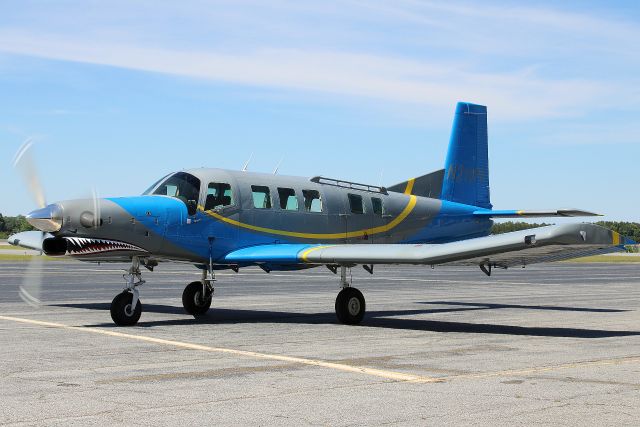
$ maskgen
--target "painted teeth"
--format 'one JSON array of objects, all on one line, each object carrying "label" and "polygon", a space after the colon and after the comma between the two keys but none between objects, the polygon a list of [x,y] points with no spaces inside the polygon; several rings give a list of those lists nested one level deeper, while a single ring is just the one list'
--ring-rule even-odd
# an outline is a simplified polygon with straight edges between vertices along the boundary
[{"label": "painted teeth", "polygon": [[71,244],[67,251],[67,255],[89,255],[93,254],[117,251],[127,251],[146,252],[144,249],[128,243],[117,241],[89,238],[69,237],[64,239]]}]

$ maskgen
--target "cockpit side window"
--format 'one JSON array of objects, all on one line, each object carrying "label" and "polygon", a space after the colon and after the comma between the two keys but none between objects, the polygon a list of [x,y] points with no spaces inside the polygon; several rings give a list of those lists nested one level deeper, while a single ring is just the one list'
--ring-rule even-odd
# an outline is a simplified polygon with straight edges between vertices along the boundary
[{"label": "cockpit side window", "polygon": [[205,204],[205,210],[210,210],[232,205],[234,204],[233,191],[230,184],[224,183],[210,183],[208,187],[206,199]]},{"label": "cockpit side window", "polygon": [[197,205],[199,198],[201,181],[199,179],[192,175],[182,172],[178,172],[167,179],[154,191],[153,195],[163,195],[180,199],[187,205],[190,215],[194,215],[197,211]]}]

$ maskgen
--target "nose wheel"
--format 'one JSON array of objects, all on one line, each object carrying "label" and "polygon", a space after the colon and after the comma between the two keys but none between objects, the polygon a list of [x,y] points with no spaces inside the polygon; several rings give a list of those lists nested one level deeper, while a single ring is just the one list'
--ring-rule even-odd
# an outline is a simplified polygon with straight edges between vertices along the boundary
[{"label": "nose wheel", "polygon": [[139,299],[139,292],[137,287],[145,283],[142,279],[140,268],[140,259],[137,257],[133,257],[131,266],[123,277],[127,283],[123,292],[119,294],[113,299],[110,310],[112,319],[117,326],[132,326],[138,323],[142,312],[142,305]]},{"label": "nose wheel", "polygon": [[110,311],[112,319],[117,326],[133,326],[139,321],[142,311],[142,304],[138,300],[134,307],[133,302],[134,294],[126,290],[116,296],[112,302]]}]

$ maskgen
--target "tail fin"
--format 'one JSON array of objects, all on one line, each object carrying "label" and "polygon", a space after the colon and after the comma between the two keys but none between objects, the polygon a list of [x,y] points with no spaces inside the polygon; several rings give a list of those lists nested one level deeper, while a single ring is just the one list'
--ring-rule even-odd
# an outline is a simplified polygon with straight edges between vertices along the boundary
[{"label": "tail fin", "polygon": [[451,137],[445,167],[445,173],[441,198],[445,200],[491,209],[489,183],[487,110],[485,106],[461,102],[457,104]]}]

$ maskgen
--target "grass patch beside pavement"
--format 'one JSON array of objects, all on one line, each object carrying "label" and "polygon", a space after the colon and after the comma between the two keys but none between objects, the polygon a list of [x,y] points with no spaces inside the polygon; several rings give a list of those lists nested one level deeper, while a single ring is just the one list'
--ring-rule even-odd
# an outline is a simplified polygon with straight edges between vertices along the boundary
[{"label": "grass patch beside pavement", "polygon": [[579,258],[568,260],[562,262],[573,263],[640,263],[640,256],[625,256],[598,255],[594,256]]},{"label": "grass patch beside pavement", "polygon": [[[37,256],[32,255],[8,254],[0,254],[0,261],[8,261],[12,262],[21,261],[30,261]],[[59,258],[43,256],[43,261],[63,261],[67,259],[61,257]]]},{"label": "grass patch beside pavement", "polygon": [[6,245],[2,244],[4,245],[0,245],[0,250],[22,251],[27,251],[30,249],[26,249],[21,247],[10,245]]}]

